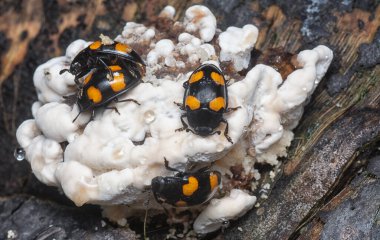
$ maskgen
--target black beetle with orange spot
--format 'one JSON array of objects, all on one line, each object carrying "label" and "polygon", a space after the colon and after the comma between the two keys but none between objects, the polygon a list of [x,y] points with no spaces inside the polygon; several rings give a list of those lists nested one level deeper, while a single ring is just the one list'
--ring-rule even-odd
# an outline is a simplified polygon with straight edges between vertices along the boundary
[{"label": "black beetle with orange spot", "polygon": [[[94,110],[100,107],[105,106],[113,100],[119,102],[132,101],[138,104],[138,102],[132,99],[127,99],[119,100],[118,97],[137,85],[141,81],[141,76],[139,71],[132,73],[131,69],[125,69],[118,65],[112,65],[108,67],[109,71],[104,69],[96,69],[88,74],[85,78],[83,83],[83,87],[79,89],[77,98],[77,102],[79,109],[79,113],[73,121],[74,122],[81,113],[85,111],[92,111],[92,119],[94,116]],[[111,107],[107,109],[113,109],[117,111],[116,107]],[[110,70],[112,75],[113,76],[108,75]]]},{"label": "black beetle with orange spot", "polygon": [[160,176],[153,178],[151,184],[154,196],[158,203],[162,204],[163,203],[169,204],[175,207],[188,207],[201,204],[212,198],[221,184],[221,174],[216,171],[210,171],[205,168],[199,170],[195,172],[182,172],[176,169],[169,167],[168,161],[165,158],[165,166],[168,170],[179,172],[174,176],[164,177]]},{"label": "black beetle with orange spot", "polygon": [[[228,122],[223,118],[223,114],[232,110],[236,110],[238,108],[228,108],[228,99],[227,84],[223,75],[219,68],[212,64],[204,64],[199,67],[193,72],[188,81],[184,83],[185,92],[184,95],[183,104],[181,108],[187,112],[180,117],[184,128],[177,129],[176,131],[186,130],[202,136],[214,135],[215,133],[220,134],[220,131],[214,131],[222,121],[226,124],[224,135],[229,142],[233,143],[231,139],[228,135]],[[184,120],[186,116],[188,123],[193,130],[189,129]]]},{"label": "black beetle with orange spot", "polygon": [[82,77],[88,74],[91,70],[104,68],[108,70],[111,75],[111,72],[108,66],[115,65],[119,65],[123,68],[129,69],[132,68],[144,75],[145,71],[145,63],[137,53],[136,51],[132,49],[129,45],[115,41],[110,44],[105,44],[100,41],[95,41],[77,54],[71,63],[69,69],[64,69],[60,71],[60,75],[61,74],[67,71],[76,76],[74,80],[76,84],[81,85],[78,80]]}]

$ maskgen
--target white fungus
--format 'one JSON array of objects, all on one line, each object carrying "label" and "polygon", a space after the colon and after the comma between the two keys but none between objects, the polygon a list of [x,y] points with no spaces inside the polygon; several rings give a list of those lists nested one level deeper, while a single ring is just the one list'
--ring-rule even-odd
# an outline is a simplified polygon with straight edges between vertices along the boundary
[{"label": "white fungus", "polygon": [[57,180],[55,176],[56,170],[59,164],[63,159],[63,151],[59,143],[53,140],[49,139],[42,135],[40,135],[35,137],[26,149],[26,159],[30,162],[33,172],[37,178],[42,182],[50,186],[59,186],[60,184]]},{"label": "white fungus", "polygon": [[[55,102],[52,102],[45,104],[38,109],[36,113],[36,120],[37,126],[47,138],[60,142],[68,141],[72,135],[75,135],[78,129],[78,125],[72,122],[73,119],[77,113],[76,111],[72,114],[73,110],[69,105],[61,103]],[[52,116],[60,116],[53,121],[51,120]]]},{"label": "white fungus", "polygon": [[216,19],[214,15],[212,13],[207,7],[199,5],[194,5],[186,10],[185,15],[184,23],[186,26],[185,30],[189,32],[196,32],[198,31],[200,36],[203,41],[208,42],[212,40],[215,34],[216,30]]},{"label": "white fungus", "polygon": [[[264,65],[257,65],[246,75],[253,82],[261,81],[257,88],[254,101],[255,117],[257,121],[254,127],[255,130],[252,136],[252,145],[255,146],[256,153],[263,154],[270,151],[264,151],[271,147],[278,148],[276,144],[283,136],[289,140],[284,143],[283,149],[288,145],[293,137],[292,133],[288,131],[293,129],[297,125],[302,113],[303,107],[309,97],[316,87],[316,83],[320,81],[321,77],[325,74],[333,56],[331,50],[324,46],[319,46],[311,50],[305,50],[299,53],[297,58],[303,67],[294,71],[283,81],[280,74],[272,68]],[[280,150],[279,148],[275,154],[278,155]]]},{"label": "white fungus", "polygon": [[155,36],[155,30],[152,28],[148,28],[141,24],[136,23],[132,22],[128,22],[125,26],[121,35],[118,36],[115,40],[123,42],[130,44],[132,43],[135,44],[143,43],[152,40]]},{"label": "white fungus", "polygon": [[173,19],[175,15],[176,11],[174,7],[169,5],[165,7],[164,8],[161,12],[160,11],[159,17]]},{"label": "white fungus", "polygon": [[163,39],[159,41],[156,44],[154,49],[148,53],[147,58],[147,63],[152,66],[158,63],[159,58],[164,58],[165,64],[168,66],[174,66],[172,65],[167,65],[167,63],[171,60],[169,59],[174,59],[172,56],[172,52],[174,49],[174,45],[172,41],[168,39]]},{"label": "white fungus", "polygon": [[211,200],[207,207],[200,214],[195,221],[193,226],[195,231],[200,234],[204,234],[215,231],[222,227],[223,223],[227,221],[236,219],[244,214],[253,207],[256,201],[256,197],[250,195],[243,191],[239,189],[232,189],[229,196],[224,197],[219,199],[215,199]]},{"label": "white fungus", "polygon": [[216,58],[216,55],[214,47],[210,44],[202,44],[202,41],[198,38],[188,33],[181,33],[178,37],[178,44],[176,48],[179,52],[181,55],[185,55],[189,58],[188,59],[189,62],[194,64],[200,61],[201,62]]},{"label": "white fungus", "polygon": [[[71,93],[75,84],[73,76],[69,74],[64,74],[60,77],[59,71],[66,67],[64,61],[68,59],[64,57],[58,57],[50,60],[44,64],[40,65],[36,70],[33,78],[36,89],[37,90],[38,100],[43,103],[52,102],[58,102],[63,100],[62,96]],[[68,76],[72,81],[67,81]],[[60,83],[56,82],[60,80]]]},{"label": "white fungus", "polygon": [[16,133],[16,137],[20,146],[25,149],[26,148],[30,145],[33,139],[38,136],[41,135],[41,131],[38,128],[35,122],[35,120],[31,119],[24,121],[18,128]]},{"label": "white fungus", "polygon": [[[121,35],[116,40],[127,43],[149,45],[139,52],[147,62],[146,73],[141,83],[120,98],[136,99],[141,105],[130,102],[110,103],[109,107],[117,107],[119,114],[115,110],[100,108],[96,110],[94,120],[90,121],[90,113],[84,111],[74,123],[72,121],[78,113],[78,107],[67,102],[63,97],[76,94],[77,88],[70,73],[58,74],[63,69],[67,69],[74,56],[90,43],[80,40],[75,41],[67,48],[65,56],[54,58],[38,67],[33,78],[39,100],[32,105],[33,119],[27,120],[17,129],[17,139],[32,167],[33,172],[41,182],[62,188],[63,192],[78,206],[88,203],[111,205],[128,204],[131,210],[144,209],[143,202],[148,199],[155,201],[146,190],[155,176],[174,175],[164,168],[164,156],[172,166],[183,170],[193,164],[217,162],[211,167],[223,173],[223,181],[230,181],[224,175],[232,175],[230,167],[240,164],[244,167],[243,174],[252,174],[257,181],[262,175],[252,167],[256,161],[277,165],[279,156],[286,156],[286,148],[294,137],[292,131],[302,116],[303,108],[330,64],[333,56],[331,50],[324,46],[300,52],[297,57],[300,67],[283,80],[279,72],[270,67],[260,64],[250,69],[246,75],[236,80],[236,73],[226,72],[225,77],[231,81],[228,87],[228,106],[239,109],[223,114],[229,125],[229,134],[234,144],[229,143],[223,134],[204,137],[185,131],[175,131],[183,126],[180,119],[183,112],[175,103],[182,103],[184,92],[183,83],[187,81],[192,71],[202,63],[211,63],[219,67],[225,66],[232,61],[236,71],[247,68],[251,51],[257,39],[258,31],[252,24],[240,28],[230,27],[218,36],[220,48],[210,43],[216,33],[216,19],[209,9],[203,6],[193,6],[186,11],[184,23],[178,23],[185,32],[180,32],[176,38],[166,38],[155,39],[155,28],[136,23],[127,23]],[[201,234],[221,228],[221,221],[238,218],[254,205],[256,198],[243,191],[234,189],[226,198],[212,200],[195,222],[194,229]],[[170,19],[176,12],[168,6],[161,14]],[[151,203],[150,208],[161,209],[160,205]],[[221,124],[216,130],[225,131],[225,124]],[[258,186],[254,180],[251,185],[253,190]]]},{"label": "white fungus", "polygon": [[258,35],[258,30],[254,25],[248,24],[242,28],[232,27],[227,28],[227,30],[219,35],[219,44],[221,48],[220,57],[220,61],[232,61],[236,70],[240,71],[248,67],[251,52],[257,39]]}]

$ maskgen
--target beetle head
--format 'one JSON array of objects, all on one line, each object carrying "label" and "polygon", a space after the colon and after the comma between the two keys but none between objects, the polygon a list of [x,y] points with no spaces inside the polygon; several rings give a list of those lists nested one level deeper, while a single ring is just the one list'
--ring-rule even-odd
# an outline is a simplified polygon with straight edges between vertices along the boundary
[{"label": "beetle head", "polygon": [[198,135],[203,136],[207,136],[212,134],[213,133],[213,129],[211,127],[201,126],[197,126],[199,127],[195,127],[194,130]]}]

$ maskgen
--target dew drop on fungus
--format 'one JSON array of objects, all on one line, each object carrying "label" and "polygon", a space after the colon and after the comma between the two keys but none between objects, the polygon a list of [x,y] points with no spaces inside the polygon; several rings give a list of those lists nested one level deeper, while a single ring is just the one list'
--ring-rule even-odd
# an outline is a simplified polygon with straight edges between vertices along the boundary
[{"label": "dew drop on fungus", "polygon": [[14,156],[17,161],[23,161],[25,158],[25,150],[23,148],[19,147],[15,149],[14,152]]},{"label": "dew drop on fungus", "polygon": [[150,110],[144,113],[145,122],[149,124],[150,123],[154,121],[155,119],[155,115],[154,111]]},{"label": "dew drop on fungus", "polygon": [[222,144],[218,144],[216,148],[217,152],[222,152],[224,150],[224,146]]}]

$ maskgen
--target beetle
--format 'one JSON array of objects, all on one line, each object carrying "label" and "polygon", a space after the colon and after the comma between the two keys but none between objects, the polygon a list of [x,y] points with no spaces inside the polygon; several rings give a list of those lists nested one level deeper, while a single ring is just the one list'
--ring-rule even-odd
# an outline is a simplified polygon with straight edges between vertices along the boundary
[{"label": "beetle", "polygon": [[[108,67],[112,74],[112,77],[108,75],[108,70],[104,69],[96,69],[89,73],[85,78],[83,83],[83,87],[79,88],[77,99],[77,104],[79,108],[79,112],[73,121],[74,122],[81,113],[85,111],[92,111],[92,119],[95,113],[95,109],[106,105],[113,100],[119,102],[132,101],[139,105],[139,104],[136,100],[130,99],[118,100],[118,97],[126,92],[140,83],[141,77],[137,73],[131,74],[130,69],[124,69],[118,65],[112,65]],[[117,113],[118,111],[116,107],[107,108],[108,109],[114,109]]]},{"label": "beetle", "polygon": [[[219,68],[212,64],[205,64],[200,66],[194,71],[186,82],[184,82],[183,86],[185,90],[183,102],[181,109],[187,111],[181,115],[181,120],[183,127],[176,130],[177,131],[184,131],[182,130],[190,131],[201,136],[206,136],[216,134],[214,133],[220,134],[220,131],[214,131],[219,125],[222,122],[226,124],[224,135],[229,142],[233,143],[231,139],[228,135],[228,124],[227,120],[223,118],[223,114],[239,108],[228,108],[228,97],[227,84],[223,75],[223,74]],[[186,116],[188,123],[193,130],[190,129],[184,120]]]},{"label": "beetle", "polygon": [[221,174],[217,171],[210,171],[205,168],[203,168],[195,172],[183,172],[169,166],[169,162],[165,159],[165,168],[171,171],[175,171],[178,173],[173,176],[161,177],[163,176],[158,176],[152,179],[151,183],[153,195],[158,203],[162,204],[164,203],[169,204],[175,207],[188,207],[201,204],[211,199],[221,185]]},{"label": "beetle", "polygon": [[110,44],[105,44],[99,40],[92,43],[87,47],[78,53],[72,61],[69,69],[63,69],[59,72],[62,74],[67,71],[75,76],[74,80],[77,85],[81,85],[78,80],[89,73],[92,69],[97,68],[106,68],[109,72],[111,76],[111,71],[108,66],[113,65],[119,65],[125,68],[133,68],[138,71],[139,71],[142,76],[145,72],[145,63],[136,51],[132,49],[129,45],[119,42],[115,41]]}]

